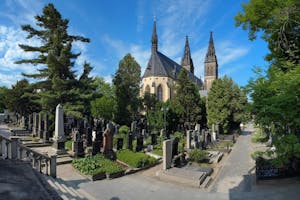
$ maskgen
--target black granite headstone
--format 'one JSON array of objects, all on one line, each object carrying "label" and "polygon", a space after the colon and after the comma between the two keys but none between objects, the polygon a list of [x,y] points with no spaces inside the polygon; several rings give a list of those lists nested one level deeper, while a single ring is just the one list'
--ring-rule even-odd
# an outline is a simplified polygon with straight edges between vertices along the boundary
[{"label": "black granite headstone", "polygon": [[136,151],[138,152],[142,150],[143,150],[143,138],[144,137],[140,136],[136,138],[138,139],[137,140]]},{"label": "black granite headstone", "polygon": [[151,134],[151,145],[156,145],[157,143],[157,134]]},{"label": "black granite headstone", "polygon": [[88,147],[92,146],[92,129],[89,127],[88,126],[86,133],[87,133],[86,138],[86,146]]},{"label": "black granite headstone", "polygon": [[129,132],[127,138],[127,148],[131,150],[132,152],[133,148],[133,144],[132,146],[133,139],[133,136],[131,132]]},{"label": "black granite headstone", "polygon": [[172,157],[175,157],[173,156],[178,155],[178,146],[179,140],[176,136],[173,140],[172,138]]},{"label": "black granite headstone", "polygon": [[117,150],[119,150],[123,149],[123,138],[117,138]]}]

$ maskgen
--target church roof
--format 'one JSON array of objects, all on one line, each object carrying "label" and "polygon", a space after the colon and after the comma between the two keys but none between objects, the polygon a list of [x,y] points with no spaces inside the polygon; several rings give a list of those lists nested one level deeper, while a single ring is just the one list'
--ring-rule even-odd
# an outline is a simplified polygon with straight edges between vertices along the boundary
[{"label": "church roof", "polygon": [[[160,76],[169,77],[175,80],[177,80],[179,74],[182,67],[177,63],[163,54],[158,51],[157,51],[152,52],[152,53],[149,61],[144,74],[143,76],[144,78],[152,76]],[[200,79],[190,72],[189,71],[189,76],[191,80],[195,82],[197,86],[202,87],[203,84],[201,79]]]},{"label": "church roof", "polygon": [[[156,31],[156,19],[154,19],[153,30],[151,41],[152,45],[151,56],[146,68],[143,78],[154,76],[163,77],[169,77],[175,80],[177,80],[179,74],[182,67],[182,66],[158,51],[158,39]],[[192,72],[188,72],[189,76],[190,79],[195,82],[196,85],[201,88],[203,84],[202,80],[197,77],[193,74],[193,69]],[[186,63],[189,64],[193,65],[191,58],[190,51],[188,43],[188,38],[186,38],[185,53],[190,62]]]}]

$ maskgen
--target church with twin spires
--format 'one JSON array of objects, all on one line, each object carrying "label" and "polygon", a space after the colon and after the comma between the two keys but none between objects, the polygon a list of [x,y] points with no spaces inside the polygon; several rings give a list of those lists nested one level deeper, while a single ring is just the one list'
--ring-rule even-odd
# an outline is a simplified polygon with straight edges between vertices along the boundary
[{"label": "church with twin spires", "polygon": [[173,98],[176,93],[174,90],[174,86],[176,82],[181,69],[183,68],[187,70],[190,79],[195,83],[199,90],[201,96],[206,96],[212,86],[212,82],[218,78],[218,64],[213,41],[212,32],[210,34],[209,44],[205,59],[204,66],[204,82],[194,74],[194,66],[189,45],[188,37],[186,37],[184,52],[180,65],[165,55],[158,51],[158,38],[156,30],[156,20],[154,20],[153,30],[151,42],[152,43],[151,50],[151,56],[148,63],[143,76],[142,79],[141,91],[140,92],[142,96],[147,92],[151,94],[155,94],[159,101],[166,101]]}]

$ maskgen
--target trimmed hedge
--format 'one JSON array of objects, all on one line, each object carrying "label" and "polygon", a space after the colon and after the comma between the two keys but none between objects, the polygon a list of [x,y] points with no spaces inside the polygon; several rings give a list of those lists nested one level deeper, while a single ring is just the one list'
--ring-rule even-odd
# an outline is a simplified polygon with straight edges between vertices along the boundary
[{"label": "trimmed hedge", "polygon": [[123,162],[129,165],[130,166],[137,168],[140,168],[145,167],[149,165],[155,164],[156,160],[156,159],[145,154],[141,152],[133,152],[129,150],[120,150],[122,151],[117,151],[117,159],[118,159]]},{"label": "trimmed hedge", "polygon": [[94,156],[88,156],[85,158],[77,158],[72,161],[72,163],[73,167],[80,171],[82,173],[88,175],[94,175],[102,173],[112,174],[113,173],[122,172],[123,170],[121,166],[114,162],[110,160],[105,158],[102,154],[98,154]]}]

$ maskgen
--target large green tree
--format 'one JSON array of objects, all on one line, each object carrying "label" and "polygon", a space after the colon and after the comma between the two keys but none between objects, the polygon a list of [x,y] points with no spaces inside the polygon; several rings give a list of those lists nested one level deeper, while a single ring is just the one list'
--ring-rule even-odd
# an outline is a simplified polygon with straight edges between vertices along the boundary
[{"label": "large green tree", "polygon": [[30,83],[25,79],[22,80],[18,81],[17,81],[15,85],[12,85],[12,88],[7,90],[5,96],[6,96],[5,100],[5,104],[7,108],[11,111],[21,115],[25,116],[40,109],[38,104],[35,101],[30,94],[34,93],[35,91],[30,87]]},{"label": "large green tree", "polygon": [[[18,64],[25,63],[33,64],[38,66],[36,73],[30,74],[24,74],[24,76],[36,79],[35,83],[32,85],[35,90],[40,92],[34,93],[38,96],[39,102],[43,110],[47,110],[53,113],[57,104],[61,103],[65,108],[66,113],[68,113],[76,117],[82,117],[83,113],[78,111],[81,109],[78,106],[78,98],[82,97],[76,88],[80,88],[81,81],[76,79],[76,75],[73,69],[75,60],[81,53],[72,53],[72,45],[74,41],[89,42],[88,38],[68,34],[69,19],[63,19],[60,13],[55,8],[53,4],[48,4],[43,9],[42,15],[35,16],[36,23],[36,27],[32,27],[31,25],[23,25],[22,29],[28,33],[27,38],[32,38],[39,39],[40,43],[40,46],[35,46],[20,44],[20,48],[27,52],[34,52],[38,55],[32,59],[24,59],[17,62]],[[83,74],[84,77],[91,71],[85,67]]]},{"label": "large green tree", "polygon": [[251,103],[250,110],[255,117],[256,123],[267,133],[273,138],[272,143],[275,147],[274,155],[278,164],[284,164],[300,158],[300,124],[299,109],[300,103],[299,99],[300,71],[300,2],[297,0],[280,0],[274,1],[250,0],[248,3],[243,5],[243,11],[236,16],[237,25],[242,25],[245,30],[249,30],[249,39],[253,40],[258,32],[263,32],[263,38],[268,44],[270,51],[266,58],[270,61],[270,66],[266,73],[258,73],[258,76],[251,80],[248,85],[248,91],[253,102]]},{"label": "large green tree", "polygon": [[94,79],[94,83],[96,87],[96,93],[97,97],[95,100],[91,101],[91,108],[92,116],[96,118],[103,118],[106,120],[113,120],[116,110],[116,104],[115,91],[114,86],[104,81],[105,80],[101,77],[97,77]]},{"label": "large green tree", "polygon": [[[300,33],[299,29],[300,19],[300,1],[296,0],[251,0],[247,3],[242,4],[243,12],[238,13],[235,18],[237,26],[242,26],[244,30],[249,30],[249,40],[255,40],[257,33],[262,33],[262,37],[268,44],[270,51],[266,58],[268,60],[273,62],[290,61],[297,64],[300,64]],[[276,65],[285,71],[287,67],[292,67],[282,64]]]},{"label": "large green tree", "polygon": [[246,96],[238,86],[238,85],[234,83],[232,79],[225,76],[225,77],[217,79],[213,83],[207,99],[207,113],[208,125],[210,126],[213,124],[219,124],[220,130],[226,133],[233,129],[238,128],[239,124],[243,118],[243,114],[245,110],[245,106],[247,102]]},{"label": "large green tree", "polygon": [[179,74],[178,79],[175,86],[176,94],[173,100],[172,100],[180,117],[181,123],[189,122],[190,123],[194,124],[200,122],[201,118],[201,100],[199,92],[199,90],[195,84],[190,79],[187,71],[183,68],[182,69]]},{"label": "large green tree", "polygon": [[1,86],[0,89],[0,113],[2,113],[5,111],[3,110],[7,108],[6,102],[7,98],[6,95],[7,97],[8,88],[4,86]]},{"label": "large green tree", "polygon": [[117,70],[113,79],[113,83],[115,87],[116,97],[116,101],[117,105],[115,118],[116,122],[120,124],[129,125],[134,118],[135,118],[137,113],[140,106],[139,93],[141,77],[141,70],[140,66],[130,54],[127,54],[119,63],[118,71]]}]

